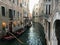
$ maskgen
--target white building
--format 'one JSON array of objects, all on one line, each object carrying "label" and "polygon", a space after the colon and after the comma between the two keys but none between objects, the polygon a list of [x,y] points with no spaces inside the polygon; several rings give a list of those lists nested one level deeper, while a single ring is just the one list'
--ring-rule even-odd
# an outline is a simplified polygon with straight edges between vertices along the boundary
[{"label": "white building", "polygon": [[34,6],[33,13],[33,21],[35,22],[39,22],[39,11],[40,7],[39,9],[39,4],[37,4]]},{"label": "white building", "polygon": [[[60,7],[59,9],[60,5],[60,0],[44,0],[44,10],[45,18],[45,22],[44,26],[46,37],[47,41],[47,45],[60,45],[60,38],[59,40],[60,36],[60,32],[59,34],[60,30],[59,32],[60,28]],[[48,17],[48,18],[47,19],[47,17]]]},{"label": "white building", "polygon": [[22,0],[0,0],[0,39],[2,35],[3,36],[7,34],[6,33],[9,31],[13,32],[17,30],[21,27],[22,17],[23,19],[22,12]]}]

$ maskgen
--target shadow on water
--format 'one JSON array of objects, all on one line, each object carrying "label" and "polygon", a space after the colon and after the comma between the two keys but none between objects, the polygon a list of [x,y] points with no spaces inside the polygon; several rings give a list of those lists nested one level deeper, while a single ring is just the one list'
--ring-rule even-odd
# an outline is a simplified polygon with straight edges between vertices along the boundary
[{"label": "shadow on water", "polygon": [[19,39],[23,42],[25,43],[23,44],[19,43],[16,39],[9,41],[1,41],[0,39],[0,45],[46,45],[45,34],[44,33],[44,29],[42,25],[38,23],[34,23],[31,27],[31,28],[27,30],[21,35],[20,35]]}]

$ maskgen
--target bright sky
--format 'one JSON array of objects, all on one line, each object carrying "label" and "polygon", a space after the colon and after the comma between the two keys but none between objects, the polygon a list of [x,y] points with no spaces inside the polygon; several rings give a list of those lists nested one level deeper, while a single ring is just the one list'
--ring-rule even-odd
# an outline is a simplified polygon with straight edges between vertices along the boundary
[{"label": "bright sky", "polygon": [[39,0],[29,0],[29,7],[30,13],[32,13],[34,5],[37,4]]}]

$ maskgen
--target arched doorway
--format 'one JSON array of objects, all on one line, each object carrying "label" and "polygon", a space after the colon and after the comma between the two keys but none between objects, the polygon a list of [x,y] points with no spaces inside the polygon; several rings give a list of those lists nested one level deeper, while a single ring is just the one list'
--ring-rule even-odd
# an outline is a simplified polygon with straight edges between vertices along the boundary
[{"label": "arched doorway", "polygon": [[60,45],[60,20],[56,20],[54,24],[55,26],[55,32],[58,44],[59,45]]}]

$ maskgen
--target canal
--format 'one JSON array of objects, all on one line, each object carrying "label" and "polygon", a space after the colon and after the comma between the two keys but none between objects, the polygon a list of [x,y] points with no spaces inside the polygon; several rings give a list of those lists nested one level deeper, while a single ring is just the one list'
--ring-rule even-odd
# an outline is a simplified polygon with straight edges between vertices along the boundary
[{"label": "canal", "polygon": [[22,44],[15,39],[14,40],[6,41],[7,40],[4,41],[0,40],[0,45],[46,45],[45,37],[44,33],[44,29],[41,24],[37,23],[34,23],[31,27],[31,28],[27,30],[21,35],[20,36],[18,39],[22,41],[24,43]]}]

